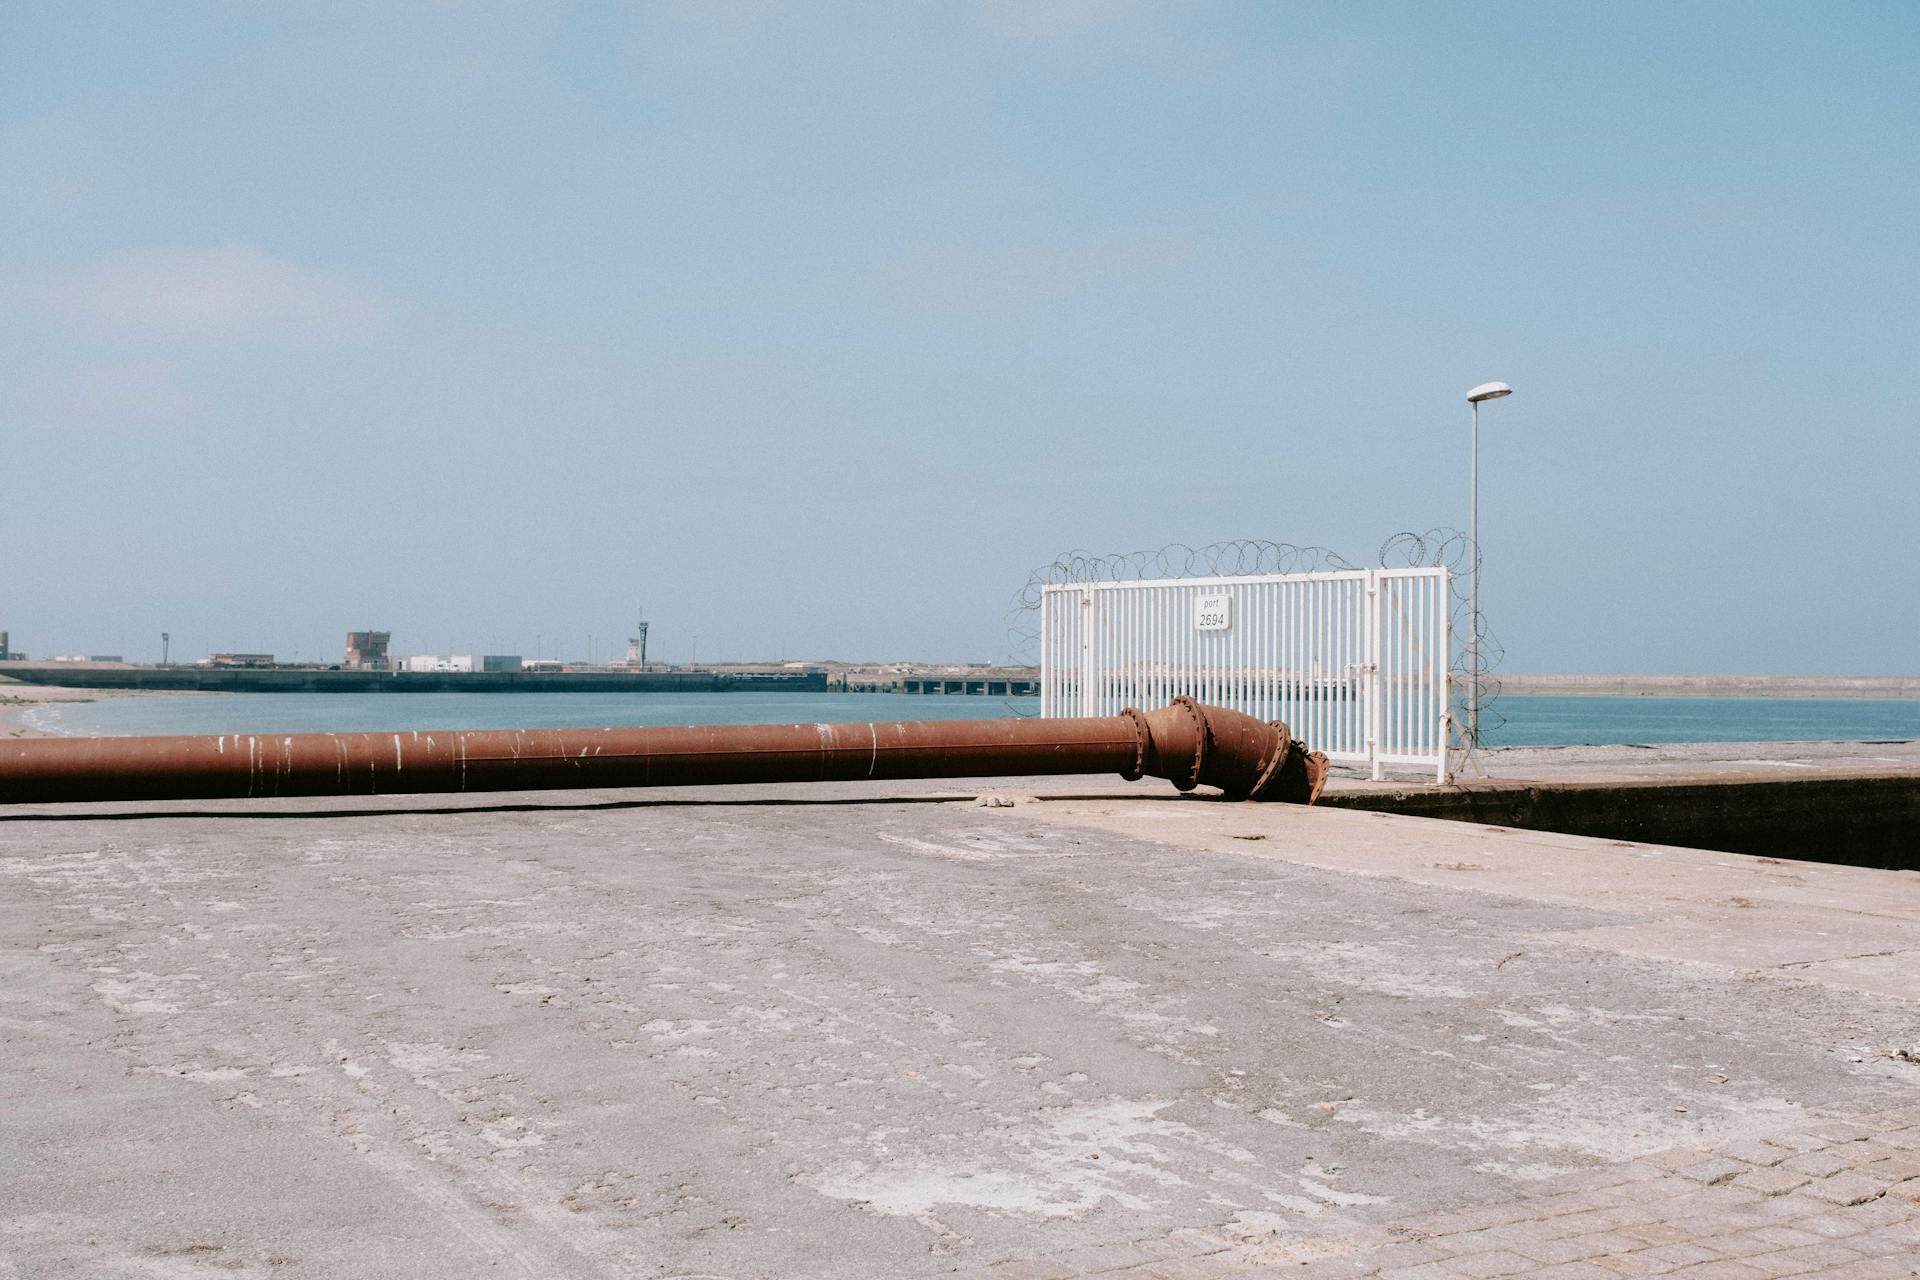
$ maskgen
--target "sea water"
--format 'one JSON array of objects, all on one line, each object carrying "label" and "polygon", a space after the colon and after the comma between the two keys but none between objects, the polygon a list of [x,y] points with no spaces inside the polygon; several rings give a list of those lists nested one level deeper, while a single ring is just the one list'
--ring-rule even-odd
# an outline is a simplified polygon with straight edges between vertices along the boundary
[{"label": "sea water", "polygon": [[[1038,698],[890,694],[740,691],[634,693],[209,694],[102,698],[95,702],[41,704],[25,711],[24,720],[42,732],[84,736],[245,733],[380,732],[414,729],[488,729],[992,718],[1038,715]],[[1598,745],[1725,741],[1920,740],[1920,700],[1503,696],[1484,715],[1481,737],[1490,746]]]}]

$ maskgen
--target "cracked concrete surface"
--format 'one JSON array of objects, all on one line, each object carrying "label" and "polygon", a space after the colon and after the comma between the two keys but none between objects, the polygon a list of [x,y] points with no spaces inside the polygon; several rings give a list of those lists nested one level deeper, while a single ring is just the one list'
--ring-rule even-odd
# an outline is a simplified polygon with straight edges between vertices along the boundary
[{"label": "cracked concrete surface", "polygon": [[1073,798],[1060,781],[993,789],[1057,797],[988,809],[909,786],[830,805],[794,788],[513,802],[367,804],[158,807],[135,819],[51,809],[0,821],[0,1276],[700,1276],[929,1276],[1184,1238],[1297,1242],[1306,1258],[1335,1253],[1400,1221],[1496,1203],[1675,1148],[1723,1148],[1837,1117],[1883,1113],[1920,1102],[1918,979],[1920,877],[1334,811],[1206,803],[1121,787]]}]

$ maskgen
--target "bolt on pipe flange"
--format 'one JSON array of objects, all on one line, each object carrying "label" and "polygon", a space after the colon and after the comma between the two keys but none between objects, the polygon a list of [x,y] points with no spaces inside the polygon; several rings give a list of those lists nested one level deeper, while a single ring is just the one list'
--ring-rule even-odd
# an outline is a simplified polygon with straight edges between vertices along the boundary
[{"label": "bolt on pipe flange", "polygon": [[1145,715],[1136,708],[1129,707],[1122,710],[1121,715],[1129,719],[1134,726],[1137,736],[1137,746],[1134,760],[1131,768],[1122,772],[1122,778],[1131,782],[1145,776],[1148,746],[1150,741],[1150,729]]}]

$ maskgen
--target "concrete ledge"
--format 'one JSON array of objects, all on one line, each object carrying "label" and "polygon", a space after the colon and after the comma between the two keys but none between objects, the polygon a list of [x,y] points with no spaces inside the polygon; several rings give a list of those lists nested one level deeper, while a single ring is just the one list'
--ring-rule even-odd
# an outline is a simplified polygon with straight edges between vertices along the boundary
[{"label": "concrete ledge", "polygon": [[1333,791],[1322,798],[1323,805],[1594,837],[1901,870],[1920,870],[1920,776],[1908,771],[1860,771],[1794,777],[1714,774],[1600,781],[1491,780],[1460,787]]}]

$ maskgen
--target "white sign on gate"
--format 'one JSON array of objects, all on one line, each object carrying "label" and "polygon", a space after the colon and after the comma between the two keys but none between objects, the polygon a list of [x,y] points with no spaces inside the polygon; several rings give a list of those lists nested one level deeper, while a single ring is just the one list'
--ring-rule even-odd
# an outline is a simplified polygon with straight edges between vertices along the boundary
[{"label": "white sign on gate", "polygon": [[1418,767],[1446,780],[1450,742],[1450,573],[1443,567],[1384,570],[1341,570],[1299,574],[1048,585],[1041,597],[1041,700],[1043,716],[1112,716],[1129,706],[1154,709],[1181,695],[1289,724],[1295,735],[1336,761],[1365,765],[1379,778],[1385,766]]},{"label": "white sign on gate", "polygon": [[1226,631],[1232,628],[1232,595],[1223,593],[1198,595],[1194,602],[1194,626],[1197,631]]}]

